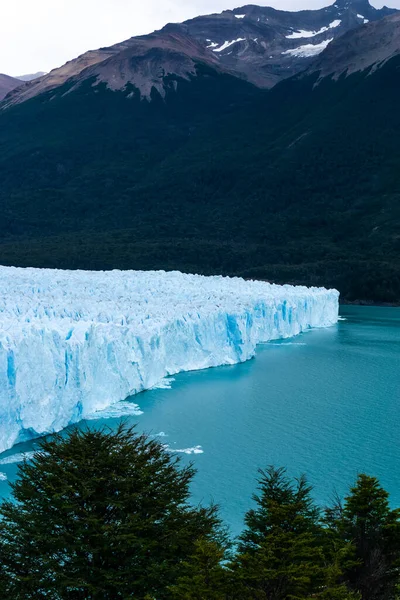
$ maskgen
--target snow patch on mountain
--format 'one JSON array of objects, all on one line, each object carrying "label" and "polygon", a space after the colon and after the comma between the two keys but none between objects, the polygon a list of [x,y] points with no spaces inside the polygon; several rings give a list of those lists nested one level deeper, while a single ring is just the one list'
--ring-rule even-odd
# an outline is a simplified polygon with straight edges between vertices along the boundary
[{"label": "snow patch on mountain", "polygon": [[240,363],[253,357],[257,344],[296,335],[310,328],[330,326],[338,321],[338,291],[319,288],[280,286],[237,278],[205,277],[179,273],[122,271],[96,272],[27,269],[0,267],[0,452],[8,449],[16,443],[59,430],[84,418],[118,416],[122,413],[138,414],[139,408],[132,403],[111,407],[137,393],[152,388],[169,376],[179,372]]},{"label": "snow patch on mountain", "polygon": [[307,31],[305,30],[295,31],[289,35],[286,36],[287,39],[311,38],[322,34],[332,29],[336,28],[340,26],[342,22],[341,20],[335,20],[326,27],[324,27],[317,31]]},{"label": "snow patch on mountain", "polygon": [[212,51],[214,52],[221,52],[225,50],[234,44],[244,41],[245,41],[245,38],[238,38],[238,39],[230,41],[225,41],[220,48],[217,48]]},{"label": "snow patch on mountain", "polygon": [[284,55],[289,55],[297,57],[306,58],[316,56],[323,52],[327,47],[334,39],[332,38],[317,44],[306,44],[294,49],[290,49],[281,53]]}]

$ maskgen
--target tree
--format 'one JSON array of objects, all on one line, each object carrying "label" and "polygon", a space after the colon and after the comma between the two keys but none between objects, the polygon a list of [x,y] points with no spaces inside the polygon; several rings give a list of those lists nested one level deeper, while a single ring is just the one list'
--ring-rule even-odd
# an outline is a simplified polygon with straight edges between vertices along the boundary
[{"label": "tree", "polygon": [[193,466],[180,467],[179,462],[157,442],[121,426],[116,432],[104,431],[74,430],[65,437],[57,435],[42,443],[40,449],[31,462],[24,462],[19,468],[19,478],[12,486],[14,501],[4,501],[0,507],[0,561],[2,565],[3,597],[28,600],[93,599],[103,600],[156,598],[162,600],[169,597],[168,587],[176,583],[182,565],[198,551],[199,545],[218,535],[220,524],[216,508],[192,507],[189,503],[189,485],[194,474]]},{"label": "tree", "polygon": [[217,542],[206,539],[199,539],[195,545],[195,551],[192,557],[182,565],[182,573],[176,584],[170,588],[171,596],[171,600],[226,600],[230,582],[230,573],[222,564],[225,558],[225,554],[224,547]]},{"label": "tree", "polygon": [[389,495],[380,485],[377,479],[363,474],[358,477],[356,484],[351,490],[350,494],[345,500],[344,507],[338,506],[331,511],[331,520],[344,540],[354,543],[356,562],[345,571],[345,576],[351,588],[361,593],[362,600],[394,600],[396,596],[396,591],[400,578],[400,510],[391,510],[389,503]]},{"label": "tree", "polygon": [[343,565],[347,564],[352,555],[352,547],[327,527],[321,516],[320,510],[314,503],[311,497],[312,490],[304,476],[291,482],[284,469],[269,468],[265,471],[260,471],[259,487],[260,493],[254,497],[257,507],[246,514],[246,529],[240,538],[237,556],[231,566],[236,579],[236,589],[241,591],[233,597],[240,599],[248,598],[260,600],[303,600],[307,598],[318,598],[322,600],[357,600],[358,596],[350,592],[341,580]]},{"label": "tree", "polygon": [[323,544],[324,537],[319,513],[310,496],[311,490],[304,476],[293,483],[289,480],[284,469],[271,468],[260,472],[259,488],[260,494],[254,497],[258,507],[249,511],[246,516],[246,529],[240,538],[238,557],[234,563],[233,568],[242,584],[244,597],[273,600],[303,599],[313,592],[323,588],[325,581],[325,574]]}]

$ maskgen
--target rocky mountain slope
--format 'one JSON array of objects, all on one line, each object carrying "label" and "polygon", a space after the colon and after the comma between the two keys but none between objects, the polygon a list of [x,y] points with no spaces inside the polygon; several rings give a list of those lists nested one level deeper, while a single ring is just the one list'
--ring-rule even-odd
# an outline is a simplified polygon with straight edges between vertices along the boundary
[{"label": "rocky mountain slope", "polygon": [[305,69],[331,42],[347,32],[358,28],[367,23],[377,21],[397,11],[385,7],[377,11],[367,0],[339,0],[332,5],[320,10],[306,10],[298,12],[279,11],[271,8],[249,5],[219,14],[196,18],[180,25],[169,25],[163,31],[183,31],[196,39],[217,54],[221,64],[241,75],[245,75],[248,80],[261,87],[271,87],[281,80]]},{"label": "rocky mountain slope", "polygon": [[371,66],[375,69],[380,67],[386,62],[400,53],[400,11],[387,18],[372,23],[367,27],[362,27],[348,33],[331,44],[322,55],[313,61],[306,74],[319,71],[321,78],[329,75],[337,78],[344,74],[349,75],[366,69]]},{"label": "rocky mountain slope", "polygon": [[91,80],[97,84],[105,83],[110,90],[124,90],[129,86],[138,90],[143,98],[150,98],[152,88],[164,95],[165,78],[170,75],[186,78],[196,74],[195,64],[200,63],[209,66],[221,72],[230,71],[222,66],[216,56],[207,50],[208,49],[184,32],[155,32],[146,36],[136,37],[114,46],[87,53],[42,77],[28,82],[6,98],[3,107],[12,106],[49,91],[56,90],[69,81],[71,89],[75,89],[85,81]]},{"label": "rocky mountain slope", "polygon": [[106,83],[111,90],[123,89],[128,85],[136,87],[144,97],[149,98],[151,87],[162,92],[165,76],[174,75],[186,77],[195,73],[194,64],[200,62],[247,80],[260,88],[269,88],[284,79],[304,70],[331,42],[345,33],[362,27],[366,23],[378,21],[397,11],[387,8],[378,10],[371,6],[368,0],[339,0],[334,4],[321,10],[294,12],[277,11],[271,8],[250,5],[230,11],[196,18],[181,24],[169,24],[161,30],[146,36],[135,37],[110,47],[88,52],[43,76],[27,82],[8,96],[5,107],[20,103],[48,91],[55,90],[70,80],[73,86],[92,78],[93,83]]},{"label": "rocky mountain slope", "polygon": [[59,76],[60,87],[45,87],[41,96],[8,108],[0,113],[0,264],[99,269],[111,268],[170,269],[206,273],[222,273],[287,282],[337,286],[345,299],[387,302],[400,302],[400,150],[397,142],[400,132],[399,92],[400,88],[399,14],[392,14],[378,22],[367,23],[338,37],[304,72],[279,83],[271,90],[260,89],[234,73],[202,41],[170,28],[108,49],[69,65],[69,74],[52,72],[53,84]]},{"label": "rocky mountain slope", "polygon": [[38,78],[43,76],[47,74],[46,73],[42,71],[39,72],[31,74],[27,74],[19,76],[16,78],[22,81],[31,81]]},{"label": "rocky mountain slope", "polygon": [[0,100],[1,100],[11,91],[20,85],[21,82],[17,79],[4,74],[0,74]]}]

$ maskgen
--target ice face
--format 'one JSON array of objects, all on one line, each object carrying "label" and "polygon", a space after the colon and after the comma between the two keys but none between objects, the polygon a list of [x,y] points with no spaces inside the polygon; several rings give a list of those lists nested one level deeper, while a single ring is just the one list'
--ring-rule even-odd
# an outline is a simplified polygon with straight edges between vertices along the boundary
[{"label": "ice face", "polygon": [[272,285],[268,283],[231,278],[187,275],[177,272],[138,272],[130,271],[94,272],[24,269],[0,267],[0,452],[17,443],[36,436],[57,431],[138,392],[154,387],[166,377],[180,372],[243,362],[253,357],[258,343],[294,336],[309,328],[331,326],[338,321],[338,291],[325,289]]}]

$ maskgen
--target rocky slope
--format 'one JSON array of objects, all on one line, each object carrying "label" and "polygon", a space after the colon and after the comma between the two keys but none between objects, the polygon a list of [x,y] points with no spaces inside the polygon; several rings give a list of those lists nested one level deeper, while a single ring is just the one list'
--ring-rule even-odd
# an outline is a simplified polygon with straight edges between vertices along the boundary
[{"label": "rocky slope", "polygon": [[89,79],[94,83],[104,83],[112,90],[124,89],[128,85],[136,87],[145,98],[149,98],[152,86],[164,96],[164,78],[170,75],[186,78],[195,74],[195,64],[199,62],[245,79],[261,88],[269,88],[280,81],[306,69],[321,52],[334,40],[347,32],[360,28],[366,23],[378,21],[397,11],[386,8],[378,10],[371,6],[367,0],[338,0],[335,4],[321,10],[294,12],[277,11],[271,8],[249,5],[230,11],[196,18],[181,24],[169,24],[161,30],[146,36],[135,37],[110,47],[88,52],[43,76],[27,82],[9,95],[3,107],[11,106],[58,88],[69,82],[72,88]]},{"label": "rocky slope", "polygon": [[271,8],[249,5],[230,11],[194,19],[180,25],[168,25],[164,31],[177,30],[184,31],[208,47],[216,54],[223,65],[241,75],[245,75],[248,80],[261,87],[271,87],[281,80],[305,69],[331,42],[347,32],[358,28],[367,23],[377,21],[397,11],[385,7],[377,11],[367,0],[339,0],[332,5],[320,10],[306,10],[298,12],[290,12],[275,10]]},{"label": "rocky slope", "polygon": [[17,79],[4,74],[0,74],[0,100],[1,100],[11,91],[17,87],[21,84],[20,80]]},{"label": "rocky slope", "polygon": [[372,67],[376,69],[392,58],[400,54],[400,11],[389,17],[372,23],[366,27],[362,27],[348,33],[330,44],[324,53],[312,62],[305,75],[318,71],[321,78],[331,75],[336,78],[344,74],[349,75]]},{"label": "rocky slope", "polygon": [[70,89],[74,89],[85,81],[91,80],[97,84],[105,83],[110,90],[124,90],[128,85],[137,89],[143,98],[150,98],[152,87],[164,96],[165,78],[169,75],[187,78],[196,74],[196,63],[202,63],[220,71],[230,71],[222,66],[217,57],[201,44],[186,33],[163,31],[144,36],[136,37],[111,47],[89,52],[44,76],[27,83],[6,98],[3,107],[8,107],[25,101],[44,93],[59,88],[69,81]]}]

